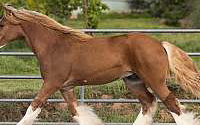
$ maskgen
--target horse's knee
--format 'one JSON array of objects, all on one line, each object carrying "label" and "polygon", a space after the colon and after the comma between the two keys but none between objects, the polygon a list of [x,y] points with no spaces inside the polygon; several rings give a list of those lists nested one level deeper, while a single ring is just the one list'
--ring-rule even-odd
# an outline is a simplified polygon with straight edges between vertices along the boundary
[{"label": "horse's knee", "polygon": [[182,114],[181,113],[180,105],[173,93],[170,93],[163,102],[167,107],[170,111],[176,113],[178,115]]},{"label": "horse's knee", "polygon": [[46,100],[42,100],[42,99],[37,98],[33,100],[31,104],[31,105],[33,109],[34,110],[40,107],[42,107],[46,104]]}]

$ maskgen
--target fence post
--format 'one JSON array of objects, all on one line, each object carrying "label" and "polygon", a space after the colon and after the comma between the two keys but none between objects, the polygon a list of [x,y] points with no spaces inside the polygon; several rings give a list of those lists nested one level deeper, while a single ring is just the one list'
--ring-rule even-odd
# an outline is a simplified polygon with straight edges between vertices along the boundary
[{"label": "fence post", "polygon": [[85,94],[84,90],[84,86],[81,86],[80,89],[80,104],[84,104],[84,94]]}]

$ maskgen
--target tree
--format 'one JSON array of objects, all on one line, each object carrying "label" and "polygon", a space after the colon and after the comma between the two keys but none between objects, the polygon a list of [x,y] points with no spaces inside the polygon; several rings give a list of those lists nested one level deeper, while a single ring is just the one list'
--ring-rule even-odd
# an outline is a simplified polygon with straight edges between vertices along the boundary
[{"label": "tree", "polygon": [[134,12],[136,10],[137,11],[138,10],[142,10],[142,11],[150,9],[149,8],[150,4],[148,0],[130,0],[128,1],[129,5],[129,6],[132,12]]},{"label": "tree", "polygon": [[36,0],[38,1],[32,0],[8,0],[10,1],[6,0],[1,0],[1,4],[3,4],[7,3],[12,5],[18,8],[24,8],[33,10],[38,11],[43,13],[47,12],[45,10],[45,0]]},{"label": "tree", "polygon": [[182,19],[187,16],[190,12],[190,6],[188,6],[189,4],[188,5],[188,0],[150,0],[151,2],[150,11],[149,11],[152,16],[157,17],[164,18],[166,20],[167,24],[173,25],[177,25],[180,19]]},{"label": "tree", "polygon": [[200,1],[199,0],[195,0],[191,6],[192,6],[192,11],[189,17],[189,18],[191,21],[192,27],[195,28],[200,28]]},{"label": "tree", "polygon": [[82,0],[46,0],[46,5],[47,13],[50,14],[63,18],[65,18],[70,15],[71,15],[71,14],[73,10],[77,10],[79,6],[80,7],[82,4]]},{"label": "tree", "polygon": [[47,12],[45,8],[46,8],[46,2],[45,1],[47,0],[36,0],[38,1],[34,0],[26,0],[26,4],[27,8],[33,10],[47,14],[45,13]]},{"label": "tree", "polygon": [[[58,17],[58,20],[62,21],[68,17],[72,14],[72,11],[76,10],[79,8],[85,11],[85,7],[87,8],[87,12],[84,12],[84,15],[86,15],[86,23],[85,23],[87,28],[97,28],[97,27],[100,17],[104,10],[108,9],[108,7],[99,0],[86,0],[87,7],[82,5],[86,5],[84,4],[84,0],[0,0],[1,3],[8,3],[8,2],[18,8],[24,8],[34,10],[51,16]],[[2,14],[2,9],[1,12]]]},{"label": "tree", "polygon": [[109,9],[108,6],[107,6],[100,1],[102,0],[84,0],[84,3],[82,7],[83,11],[85,16],[86,28],[89,28],[94,29],[98,27],[98,22],[99,24],[100,16],[104,13],[102,12],[106,10]]}]

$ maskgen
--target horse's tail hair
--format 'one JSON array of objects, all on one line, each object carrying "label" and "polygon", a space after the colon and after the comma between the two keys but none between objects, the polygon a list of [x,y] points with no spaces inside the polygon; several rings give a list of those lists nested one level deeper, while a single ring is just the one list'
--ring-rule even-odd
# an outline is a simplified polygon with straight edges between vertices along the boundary
[{"label": "horse's tail hair", "polygon": [[180,85],[184,90],[192,92],[195,96],[200,97],[200,73],[199,73],[197,68],[192,61],[192,60],[184,51],[177,47],[167,42],[162,42],[162,44],[166,51],[168,56],[169,65],[170,71],[174,74],[176,82],[176,83],[180,84]]}]

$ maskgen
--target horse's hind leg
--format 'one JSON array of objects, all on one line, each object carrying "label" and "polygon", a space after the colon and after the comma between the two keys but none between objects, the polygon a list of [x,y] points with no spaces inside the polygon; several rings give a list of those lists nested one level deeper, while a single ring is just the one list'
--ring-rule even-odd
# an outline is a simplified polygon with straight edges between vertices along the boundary
[{"label": "horse's hind leg", "polygon": [[82,105],[78,106],[77,103],[76,97],[74,93],[73,89],[67,90],[69,89],[61,89],[60,92],[61,92],[64,99],[65,99],[66,103],[68,103],[68,106],[73,118],[75,118],[73,119],[79,123],[79,125],[103,125],[102,121],[100,120],[90,107],[86,106],[87,105]]},{"label": "horse's hind leg", "polygon": [[[168,88],[165,81],[166,77],[167,76],[163,73],[165,72],[159,72],[159,70],[157,70],[157,75],[156,73],[150,74],[148,74],[148,76],[143,77],[145,81],[145,83],[149,83],[147,84],[160,99],[170,111],[175,120],[177,124],[178,125],[198,125],[200,124],[197,120],[192,113],[185,113],[184,109],[182,107],[174,95]],[[146,74],[148,73],[147,71]],[[163,68],[162,70],[164,70]]]},{"label": "horse's hind leg", "polygon": [[137,76],[136,75],[132,75],[123,79],[126,85],[131,92],[132,93],[138,98],[142,105],[142,106],[141,110],[134,123],[132,124],[135,125],[151,125],[153,121],[153,116],[155,112],[157,107],[157,103],[155,98],[146,88],[143,81]]},{"label": "horse's hind leg", "polygon": [[[153,90],[158,96],[165,105],[170,111],[170,112],[172,115],[174,119],[177,124],[178,125],[200,125],[200,123],[198,119],[197,119],[193,113],[185,112],[184,107],[185,106],[180,105],[179,101],[176,98],[173,93],[168,90],[167,86],[163,84],[164,85],[160,85],[158,89],[156,86],[156,89],[155,89],[151,87]],[[166,97],[166,92],[168,92],[168,94]]]},{"label": "horse's hind leg", "polygon": [[68,108],[72,116],[76,116],[77,114],[76,108],[77,106],[77,100],[75,94],[74,95],[74,90],[73,89],[67,90],[69,89],[65,90],[67,89],[60,89],[60,91],[62,95],[62,96],[67,104],[68,106]]}]

